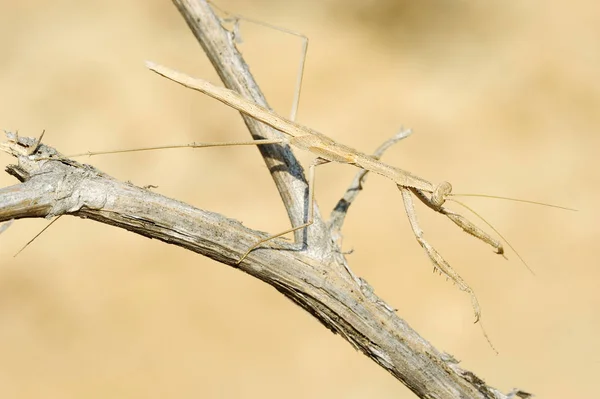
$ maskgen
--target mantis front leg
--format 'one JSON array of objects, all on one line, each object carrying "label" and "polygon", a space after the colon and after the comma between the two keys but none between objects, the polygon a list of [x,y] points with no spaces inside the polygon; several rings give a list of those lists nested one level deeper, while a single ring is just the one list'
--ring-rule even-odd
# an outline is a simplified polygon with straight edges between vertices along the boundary
[{"label": "mantis front leg", "polygon": [[467,233],[492,246],[495,250],[497,254],[504,254],[504,249],[502,243],[471,222],[463,216],[448,209],[443,207],[442,205],[450,194],[452,188],[449,182],[444,182],[437,185],[430,199],[424,191],[414,188],[407,188],[418,198],[431,209],[446,216]]},{"label": "mantis front leg", "polygon": [[463,291],[467,292],[470,295],[473,309],[475,314],[475,322],[479,321],[481,313],[478,301],[473,291],[470,287],[454,270],[448,263],[424,238],[424,234],[418,223],[411,193],[411,189],[399,185],[398,187],[402,195],[405,208],[411,227],[416,238],[419,243],[423,248],[433,263],[436,269],[449,278]]}]

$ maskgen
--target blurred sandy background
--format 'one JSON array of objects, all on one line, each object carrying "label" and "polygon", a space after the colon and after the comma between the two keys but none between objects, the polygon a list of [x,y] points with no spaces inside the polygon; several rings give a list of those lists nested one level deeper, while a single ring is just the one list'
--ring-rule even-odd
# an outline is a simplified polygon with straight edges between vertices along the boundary
[{"label": "blurred sandy background", "polygon": [[[517,386],[545,398],[594,397],[600,370],[598,226],[600,123],[600,9],[596,1],[495,1],[483,6],[474,1],[219,1],[220,7],[307,34],[311,40],[299,121],[354,147],[370,152],[404,125],[416,133],[387,153],[385,160],[436,182],[449,179],[457,192],[489,193],[556,203],[581,209],[576,213],[501,201],[480,199],[468,201],[512,241],[538,275],[532,277],[511,251],[507,262],[439,216],[420,206],[418,210],[427,237],[474,288],[481,302],[486,329],[501,355],[493,354],[473,321],[469,298],[436,274],[412,235],[395,186],[373,175],[350,213],[344,232],[352,267],[423,336],[462,361],[462,365],[504,392]],[[28,219],[16,223],[0,237],[0,398],[147,398],[250,397],[413,398],[412,392],[272,289],[235,270],[183,250],[90,221],[64,217],[17,258],[11,256],[48,222]],[[227,107],[155,76],[142,67],[147,58],[217,82],[217,76],[170,1],[57,1],[0,2],[0,127],[35,137],[46,128],[45,142],[65,153],[197,141],[238,140],[248,138],[240,118]],[[285,212],[256,149],[250,147],[105,156],[87,160],[105,172],[140,185],[155,184],[162,193],[243,221],[247,226],[275,233],[288,226]],[[290,107],[300,45],[299,39],[243,23],[243,51],[273,108],[286,115]],[[355,173],[352,168],[330,164],[319,171],[316,197],[327,215]],[[2,187],[16,181],[2,173]],[[3,166],[13,160],[0,154]]]}]

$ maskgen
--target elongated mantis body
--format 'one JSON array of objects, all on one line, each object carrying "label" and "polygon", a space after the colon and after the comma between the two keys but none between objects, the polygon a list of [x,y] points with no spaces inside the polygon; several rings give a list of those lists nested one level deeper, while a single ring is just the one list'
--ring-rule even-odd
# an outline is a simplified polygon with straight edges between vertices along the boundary
[{"label": "elongated mantis body", "polygon": [[[480,316],[480,309],[476,298],[472,290],[433,247],[425,239],[417,221],[412,198],[412,194],[432,209],[446,216],[466,232],[492,246],[498,254],[504,254],[503,244],[464,217],[443,207],[452,190],[450,183],[444,182],[435,185],[428,181],[405,170],[389,165],[376,158],[339,143],[318,132],[280,116],[268,109],[245,99],[237,93],[228,89],[216,86],[204,80],[191,77],[185,74],[151,62],[146,62],[147,67],[158,74],[184,86],[201,92],[286,134],[290,139],[280,141],[310,152],[317,156],[309,170],[309,197],[310,205],[307,222],[261,240],[248,249],[238,262],[240,263],[255,249],[262,244],[276,237],[310,226],[312,222],[312,205],[314,197],[314,170],[317,165],[332,162],[347,164],[381,175],[393,181],[401,191],[408,217],[415,236],[437,269],[470,295],[477,321]],[[277,141],[271,139],[270,144]],[[260,141],[255,144],[265,144]]]}]

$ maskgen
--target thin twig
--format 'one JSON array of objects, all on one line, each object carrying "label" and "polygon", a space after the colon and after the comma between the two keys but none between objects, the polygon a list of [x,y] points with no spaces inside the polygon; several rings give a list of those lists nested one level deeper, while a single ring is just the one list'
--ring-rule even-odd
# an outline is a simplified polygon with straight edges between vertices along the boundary
[{"label": "thin twig", "polygon": [[[360,170],[356,175],[341,199],[338,202],[332,211],[328,222],[331,233],[335,236],[341,236],[341,229],[349,208],[363,188],[363,185],[369,172],[368,170]],[[378,159],[382,157],[385,151],[386,151],[395,144],[412,134],[412,130],[401,128],[398,133],[380,145],[373,154],[373,157]]]}]

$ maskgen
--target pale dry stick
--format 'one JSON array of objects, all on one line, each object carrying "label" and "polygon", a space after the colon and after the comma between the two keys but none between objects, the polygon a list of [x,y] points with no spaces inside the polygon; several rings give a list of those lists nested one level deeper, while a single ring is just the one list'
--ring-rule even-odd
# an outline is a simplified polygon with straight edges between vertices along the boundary
[{"label": "pale dry stick", "polygon": [[[39,157],[38,160],[55,160],[59,159],[64,161],[70,158],[89,156],[136,152],[170,149],[185,148],[201,148],[231,146],[256,145],[278,144],[283,142],[281,139],[260,139],[256,140],[235,142],[224,142],[192,143],[180,145],[169,145],[123,149],[115,150],[92,152],[94,151],[87,151],[83,153],[72,154],[65,156],[59,156],[54,155],[46,157]],[[15,253],[14,258],[18,255],[43,233],[55,222],[61,217],[59,216],[53,220],[38,233],[19,250]],[[28,150],[28,156],[34,154],[40,146],[45,130],[44,130],[36,142],[35,146]],[[0,227],[0,233],[7,229],[12,222],[8,222]]]},{"label": "pale dry stick", "polygon": [[[467,233],[476,237],[494,247],[499,255],[505,251],[499,241],[492,239],[464,217],[459,219],[451,217],[446,213],[440,211],[447,197],[451,196],[451,184],[445,181],[435,186],[428,181],[402,169],[383,163],[376,158],[336,142],[332,139],[309,128],[286,119],[265,108],[246,99],[235,92],[212,84],[204,80],[194,78],[182,73],[147,61],[147,67],[158,74],[184,86],[201,92],[224,103],[229,106],[290,136],[288,143],[318,156],[311,166],[310,175],[314,178],[314,167],[320,164],[331,162],[349,164],[384,176],[395,182],[400,189],[417,190],[422,193],[429,193],[431,197],[425,197],[433,209],[447,216]],[[427,254],[438,269],[474,298],[473,292],[438,253],[429,250],[424,246]],[[248,249],[238,262],[238,265],[255,249],[261,244],[274,238],[310,226],[312,222],[312,213],[309,209],[309,217],[306,223],[263,239]],[[416,219],[413,207],[407,204],[406,209],[412,224],[416,226]],[[315,179],[311,178],[309,182],[309,200],[312,208],[314,192],[312,188]],[[473,305],[476,321],[480,319],[480,311],[475,298]],[[417,235],[420,245],[427,242]]]}]

